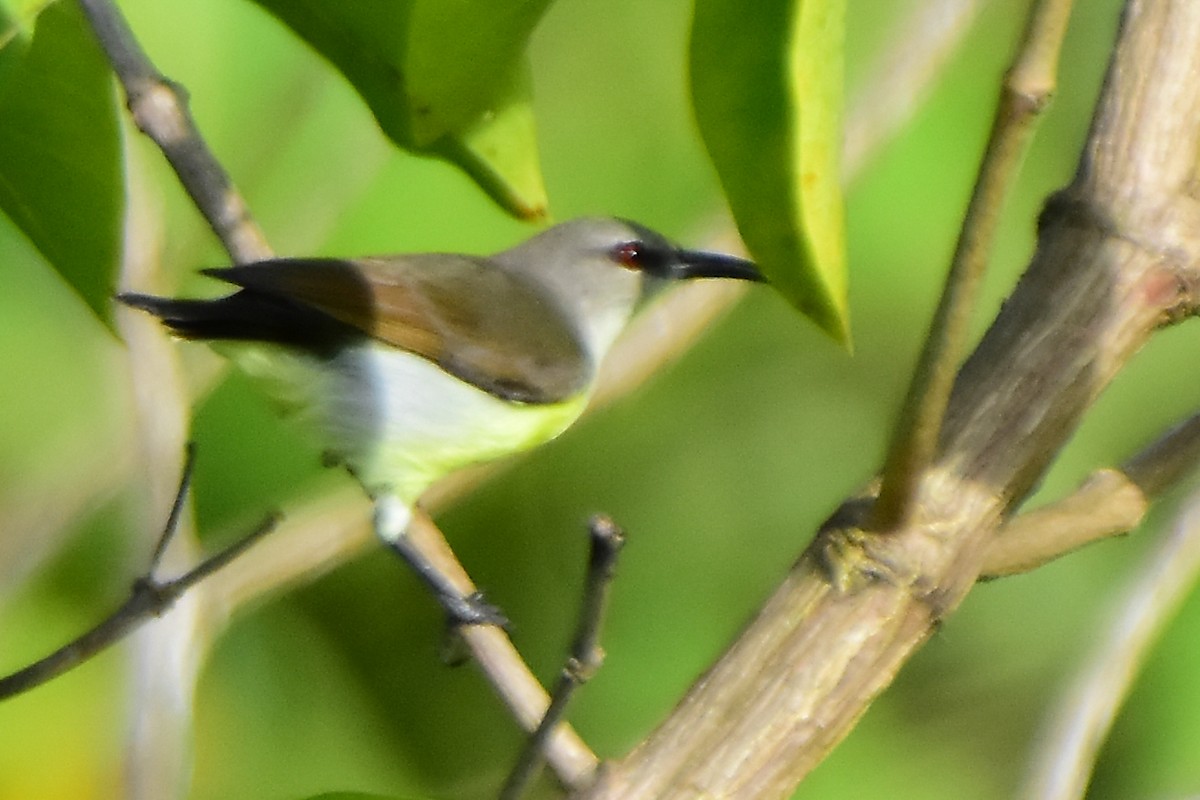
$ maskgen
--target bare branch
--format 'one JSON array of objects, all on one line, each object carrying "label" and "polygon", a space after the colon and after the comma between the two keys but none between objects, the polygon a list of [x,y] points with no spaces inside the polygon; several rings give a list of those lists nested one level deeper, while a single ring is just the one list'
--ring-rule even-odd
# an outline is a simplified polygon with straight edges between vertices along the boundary
[{"label": "bare branch", "polygon": [[[602,664],[604,655],[599,645],[600,629],[606,609],[617,558],[625,538],[624,532],[607,516],[597,515],[588,522],[591,545],[588,569],[578,628],[567,662],[563,668],[544,716],[529,739],[499,796],[501,800],[518,800],[540,768],[549,737],[564,717],[569,703],[576,689],[591,678]],[[581,784],[568,788],[584,788]]]},{"label": "bare branch", "polygon": [[[93,628],[47,656],[9,675],[0,678],[0,701],[31,690],[70,670],[117,643],[150,618],[164,615],[183,594],[196,584],[237,557],[273,528],[278,520],[272,517],[235,544],[211,557],[178,578],[163,582],[156,579],[151,571],[134,583],[128,599],[116,610]],[[174,528],[168,527],[164,539],[168,538]]]},{"label": "bare branch", "polygon": [[1020,515],[1011,520],[990,544],[985,555],[981,578],[988,579],[1028,571],[1090,543],[1128,532],[1141,523],[1150,502],[1200,465],[1200,415],[1194,415],[1172,429],[1124,464],[1120,470],[1103,469],[1094,473],[1071,495],[1047,506]]},{"label": "bare branch", "polygon": [[208,559],[178,578],[162,582],[154,576],[168,545],[178,532],[193,473],[194,451],[189,447],[175,500],[155,548],[147,572],[132,585],[129,598],[113,613],[87,632],[42,659],[0,679],[0,701],[33,689],[77,666],[121,640],[149,618],[162,615],[192,586],[228,564],[274,527],[276,520],[272,518],[238,542]]},{"label": "bare branch", "polygon": [[952,262],[947,281],[905,399],[882,472],[882,483],[871,524],[876,530],[888,530],[903,523],[915,498],[918,481],[934,459],[946,407],[964,348],[972,314],[989,261],[1003,206],[1022,162],[1037,119],[1048,104],[1054,90],[1059,55],[1073,0],[1038,0],[1030,14],[1023,41],[1005,79],[987,147]]},{"label": "bare branch", "polygon": [[[537,729],[549,706],[550,699],[501,628],[489,625],[468,625],[459,629],[459,633],[473,657],[498,695],[524,730],[531,732]],[[410,526],[408,534],[414,546],[445,575],[451,584],[464,596],[474,595],[478,591],[439,531],[424,513],[416,513]],[[598,763],[596,757],[566,724],[557,727],[550,736],[545,751],[547,760],[567,787],[584,785],[594,772]]]},{"label": "bare branch", "polygon": [[120,12],[110,0],[78,0],[124,89],[128,106],[138,127],[158,145],[177,174],[181,182],[235,262],[248,262],[269,258],[272,253],[264,237],[252,219],[246,203],[201,137],[188,109],[185,90],[158,71],[142,49]]}]

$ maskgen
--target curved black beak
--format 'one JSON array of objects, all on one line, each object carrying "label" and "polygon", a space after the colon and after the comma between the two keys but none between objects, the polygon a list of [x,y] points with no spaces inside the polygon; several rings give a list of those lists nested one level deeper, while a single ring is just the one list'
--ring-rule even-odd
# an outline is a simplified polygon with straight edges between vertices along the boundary
[{"label": "curved black beak", "polygon": [[751,261],[727,254],[687,250],[678,250],[676,254],[677,258],[671,268],[669,277],[675,279],[714,278],[722,278],[758,282],[765,282],[766,278]]}]

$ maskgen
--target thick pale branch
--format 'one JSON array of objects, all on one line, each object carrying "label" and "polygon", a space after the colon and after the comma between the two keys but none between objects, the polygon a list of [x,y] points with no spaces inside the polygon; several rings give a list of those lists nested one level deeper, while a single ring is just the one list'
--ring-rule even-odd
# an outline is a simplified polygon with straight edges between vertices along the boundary
[{"label": "thick pale branch", "polygon": [[729,651],[701,678],[664,724],[628,758],[606,770],[587,798],[783,797],[841,739],[902,664],[975,583],[988,545],[1007,515],[1038,480],[1098,395],[1156,328],[1195,307],[1200,248],[1195,179],[1200,142],[1200,5],[1191,0],[1130,3],[1077,178],[1043,216],[1036,255],[1024,277],[956,381],[934,465],[921,474],[908,522],[888,535],[865,532],[872,497],[851,499],[825,527],[786,580]]},{"label": "thick pale branch", "polygon": [[[127,679],[128,732],[124,750],[126,793],[132,797],[167,796],[184,783],[190,769],[190,733],[193,722],[193,691],[208,638],[193,597],[175,603],[169,624],[149,624],[133,635],[129,651],[131,666]],[[190,410],[186,382],[176,349],[150,320],[119,311],[115,319],[127,352],[129,388],[133,418],[127,448],[135,443],[141,454],[140,500],[144,510],[142,538],[148,545],[170,512],[173,537],[160,538],[151,567],[173,571],[191,563],[198,548],[190,509],[181,505],[186,491],[172,482],[187,440]],[[158,247],[138,245],[157,241],[161,219],[145,198],[142,184],[131,180],[124,229],[126,246],[122,255],[120,283],[126,286],[158,275]]]}]

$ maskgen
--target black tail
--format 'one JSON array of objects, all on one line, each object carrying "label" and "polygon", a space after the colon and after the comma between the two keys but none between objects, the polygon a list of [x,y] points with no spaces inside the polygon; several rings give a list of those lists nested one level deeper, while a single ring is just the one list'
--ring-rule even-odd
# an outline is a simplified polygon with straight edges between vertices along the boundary
[{"label": "black tail", "polygon": [[157,317],[175,334],[183,338],[201,340],[231,340],[269,342],[309,350],[321,355],[327,355],[338,348],[351,333],[348,327],[315,309],[248,290],[243,290],[228,296],[211,300],[173,299],[135,293],[121,293],[115,298],[128,306],[146,311]]}]

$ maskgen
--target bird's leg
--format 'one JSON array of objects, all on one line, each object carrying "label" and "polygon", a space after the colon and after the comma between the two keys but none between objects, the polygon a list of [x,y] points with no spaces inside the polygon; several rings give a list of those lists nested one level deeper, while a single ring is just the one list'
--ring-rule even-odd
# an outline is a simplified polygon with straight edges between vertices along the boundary
[{"label": "bird's leg", "polygon": [[447,576],[415,546],[407,532],[413,516],[410,507],[393,494],[383,493],[374,496],[374,528],[377,535],[388,547],[406,561],[433,593],[447,614],[451,625],[491,625],[506,626],[508,621],[497,607],[488,603],[479,592],[465,594],[455,587]]}]

